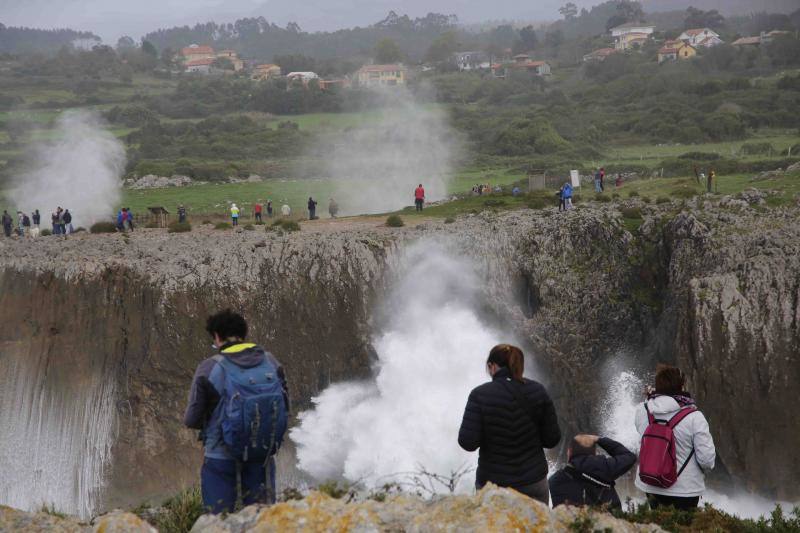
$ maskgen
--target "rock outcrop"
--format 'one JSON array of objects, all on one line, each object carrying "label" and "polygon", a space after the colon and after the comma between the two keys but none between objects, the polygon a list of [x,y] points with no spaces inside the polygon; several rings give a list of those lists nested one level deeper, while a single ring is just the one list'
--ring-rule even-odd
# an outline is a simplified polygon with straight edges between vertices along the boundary
[{"label": "rock outcrop", "polygon": [[554,510],[513,490],[500,488],[490,484],[473,496],[449,496],[426,500],[419,497],[405,494],[390,496],[383,501],[369,500],[351,503],[314,492],[303,499],[282,503],[269,507],[252,506],[226,517],[205,514],[194,525],[192,533],[238,533],[253,531],[282,533],[311,531],[326,532],[346,531],[356,533],[391,531],[396,532],[441,532],[450,531],[483,533],[517,531],[538,531],[561,532],[578,531],[653,532],[663,531],[660,527],[653,525],[632,524],[603,513],[562,506]]},{"label": "rock outcrop", "polygon": [[0,531],[7,532],[36,533],[157,533],[155,528],[137,516],[129,512],[115,511],[99,517],[90,524],[82,522],[75,518],[46,512],[28,513],[0,505]]}]

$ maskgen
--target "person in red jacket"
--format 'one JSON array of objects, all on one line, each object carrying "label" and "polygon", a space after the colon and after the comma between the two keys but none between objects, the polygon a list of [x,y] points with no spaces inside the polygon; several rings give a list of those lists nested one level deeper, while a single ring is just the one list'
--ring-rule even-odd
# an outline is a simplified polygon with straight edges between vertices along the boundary
[{"label": "person in red jacket", "polygon": [[415,190],[415,205],[417,211],[422,211],[425,198],[425,192],[421,182]]}]

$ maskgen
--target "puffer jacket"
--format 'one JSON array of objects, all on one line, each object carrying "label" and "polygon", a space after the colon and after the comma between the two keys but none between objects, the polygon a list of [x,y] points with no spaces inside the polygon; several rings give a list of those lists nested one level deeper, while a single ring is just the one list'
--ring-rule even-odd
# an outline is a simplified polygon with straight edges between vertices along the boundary
[{"label": "puffer jacket", "polygon": [[[511,380],[508,368],[502,368],[494,374],[492,381],[476,387],[469,396],[459,433],[458,441],[461,447],[469,452],[480,448],[476,481],[476,486],[482,486],[488,481],[504,487],[520,488],[541,481],[548,474],[548,467],[543,448],[553,448],[559,443],[561,436],[553,402],[542,384],[526,378],[524,384]],[[517,387],[527,404],[524,408],[500,380],[504,380],[513,387]]]},{"label": "puffer jacket", "polygon": [[[649,485],[642,482],[638,475],[638,466],[635,486],[646,493],[679,497],[690,497],[701,496],[705,490],[705,472],[714,468],[716,456],[714,442],[709,430],[709,424],[701,411],[697,410],[684,418],[673,430],[676,446],[678,469],[682,468],[693,448],[695,452],[673,487],[663,488]],[[657,419],[670,419],[681,409],[674,397],[661,395],[647,401],[647,407]],[[648,425],[648,418],[644,402],[636,409],[635,422],[638,433],[642,436]]]}]

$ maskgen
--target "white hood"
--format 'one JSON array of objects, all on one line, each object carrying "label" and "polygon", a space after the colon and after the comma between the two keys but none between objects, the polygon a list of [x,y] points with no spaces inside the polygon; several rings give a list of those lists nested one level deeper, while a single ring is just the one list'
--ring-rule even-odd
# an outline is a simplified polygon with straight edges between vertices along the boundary
[{"label": "white hood", "polygon": [[[642,482],[637,475],[635,482],[637,488],[647,493],[683,497],[701,496],[705,492],[704,472],[713,469],[715,462],[715,448],[708,424],[702,412],[698,410],[684,418],[674,429],[678,468],[683,467],[693,448],[695,454],[689,461],[675,484],[667,489],[648,485]],[[668,420],[680,410],[678,402],[670,396],[658,396],[647,401],[647,407],[655,417]],[[648,417],[643,403],[637,409],[635,422],[638,433],[642,436],[648,424]]]}]

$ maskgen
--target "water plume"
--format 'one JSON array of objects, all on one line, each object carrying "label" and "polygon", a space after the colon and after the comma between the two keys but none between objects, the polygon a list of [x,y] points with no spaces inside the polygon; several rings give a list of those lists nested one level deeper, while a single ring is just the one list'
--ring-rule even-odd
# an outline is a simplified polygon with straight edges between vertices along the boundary
[{"label": "water plume", "polygon": [[359,123],[324,139],[319,149],[324,158],[323,173],[334,181],[334,195],[343,214],[364,214],[394,211],[414,204],[414,189],[422,182],[428,202],[446,198],[448,185],[461,151],[460,135],[450,127],[445,111],[434,104],[422,103],[404,87],[394,87],[375,91],[379,106],[377,110],[363,113]]},{"label": "water plume", "polygon": [[29,214],[38,208],[42,216],[42,224],[46,226],[49,221],[49,214],[59,207],[70,210],[74,226],[91,224],[95,221],[110,217],[119,203],[121,186],[120,177],[123,172],[126,159],[124,145],[105,129],[98,115],[84,110],[70,110],[60,115],[55,130],[56,141],[52,143],[41,143],[35,148],[33,169],[26,174],[17,176],[12,185],[10,196],[17,208]]},{"label": "water plume", "polygon": [[[484,362],[491,347],[503,339],[502,334],[487,325],[475,310],[481,281],[467,259],[447,250],[443,244],[434,240],[424,240],[407,249],[397,284],[390,295],[385,309],[386,325],[373,341],[379,358],[373,368],[375,378],[367,381],[335,384],[313,399],[314,409],[300,414],[300,422],[291,432],[291,439],[296,443],[299,467],[319,480],[343,478],[370,486],[407,480],[410,472],[426,471],[446,476],[465,467],[474,468],[478,457],[462,450],[457,443],[457,436],[467,397],[472,388],[488,379]],[[457,489],[464,492],[473,486],[474,474],[461,477]]]}]

